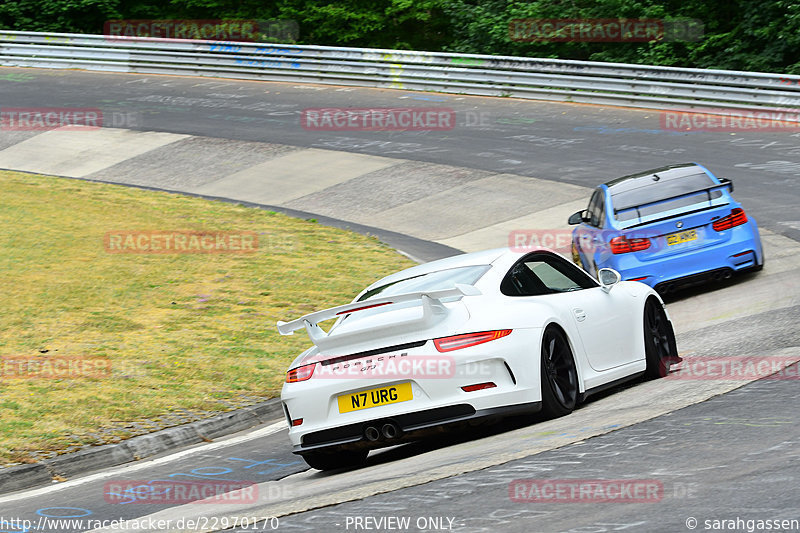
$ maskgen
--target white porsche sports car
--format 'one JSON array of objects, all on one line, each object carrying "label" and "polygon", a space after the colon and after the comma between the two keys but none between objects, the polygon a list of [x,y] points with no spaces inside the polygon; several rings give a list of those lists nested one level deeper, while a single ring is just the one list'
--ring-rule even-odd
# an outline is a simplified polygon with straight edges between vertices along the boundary
[{"label": "white porsche sports car", "polygon": [[[286,336],[304,327],[315,346],[302,353],[290,366],[281,395],[294,453],[300,454],[311,467],[325,470],[361,464],[370,450],[421,438],[456,424],[471,423],[490,417],[541,411],[548,417],[566,416],[585,397],[622,381],[644,375],[655,378],[666,374],[671,364],[679,362],[673,329],[661,298],[652,288],[640,282],[622,281],[616,270],[600,269],[599,282],[563,257],[547,250],[520,252],[505,248],[460,255],[409,268],[375,282],[359,294],[352,303],[309,314],[290,322],[278,322],[278,331]],[[317,324],[336,319],[327,333]]]}]

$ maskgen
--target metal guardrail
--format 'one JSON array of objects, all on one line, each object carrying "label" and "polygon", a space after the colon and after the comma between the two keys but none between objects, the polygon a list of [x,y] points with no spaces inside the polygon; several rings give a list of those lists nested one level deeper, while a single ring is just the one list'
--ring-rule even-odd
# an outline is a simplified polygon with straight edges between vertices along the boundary
[{"label": "metal guardrail", "polygon": [[800,76],[779,74],[516,57],[353,48],[106,36],[100,35],[0,31],[0,66],[79,69],[152,74],[168,74],[420,90],[487,96],[508,96],[520,98],[661,109],[692,109],[724,115],[727,110],[750,109],[789,114],[786,119],[796,121],[800,107]]}]

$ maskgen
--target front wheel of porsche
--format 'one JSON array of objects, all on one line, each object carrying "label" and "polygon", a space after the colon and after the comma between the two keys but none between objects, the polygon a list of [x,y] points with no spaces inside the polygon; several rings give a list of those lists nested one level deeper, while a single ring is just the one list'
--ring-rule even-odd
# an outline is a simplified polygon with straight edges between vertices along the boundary
[{"label": "front wheel of porsche", "polygon": [[666,376],[669,372],[670,365],[681,361],[678,355],[673,328],[668,320],[661,304],[651,297],[645,304],[644,313],[644,337],[646,361],[646,377],[653,379]]},{"label": "front wheel of porsche", "polygon": [[576,367],[573,355],[564,333],[560,329],[551,326],[544,331],[541,349],[541,378],[542,412],[546,417],[553,418],[564,416],[572,412],[576,406],[579,392]]},{"label": "front wheel of porsche", "polygon": [[323,471],[360,466],[364,463],[368,454],[368,450],[323,450],[307,452],[301,456],[310,467]]}]

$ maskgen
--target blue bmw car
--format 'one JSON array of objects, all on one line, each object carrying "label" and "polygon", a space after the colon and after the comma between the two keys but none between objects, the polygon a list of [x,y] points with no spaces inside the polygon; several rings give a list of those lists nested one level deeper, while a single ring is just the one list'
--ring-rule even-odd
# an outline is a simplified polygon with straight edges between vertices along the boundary
[{"label": "blue bmw car", "polygon": [[689,286],[728,277],[738,272],[760,270],[765,262],[757,224],[732,197],[733,183],[725,178],[719,179],[700,164],[686,163],[647,171],[619,178],[600,185],[594,192],[586,210],[575,213],[569,218],[569,224],[578,226],[572,233],[572,259],[587,271],[596,275],[599,269],[607,267],[617,270],[625,280],[642,281],[664,294]]}]

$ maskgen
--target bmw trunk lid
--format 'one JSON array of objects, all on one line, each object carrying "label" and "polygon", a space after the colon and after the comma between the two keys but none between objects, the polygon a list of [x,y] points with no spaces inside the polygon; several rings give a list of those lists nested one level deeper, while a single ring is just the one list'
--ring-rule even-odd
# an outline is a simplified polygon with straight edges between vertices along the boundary
[{"label": "bmw trunk lid", "polygon": [[647,238],[650,242],[650,247],[636,254],[642,260],[654,260],[721,243],[730,239],[730,231],[718,231],[713,227],[713,223],[731,214],[731,206],[727,203],[711,207],[707,207],[703,210],[685,213],[679,213],[659,219],[649,223],[627,229],[623,232],[628,239]]}]

